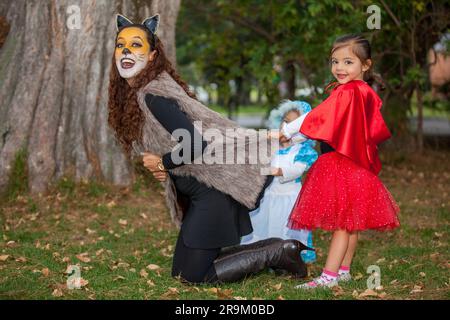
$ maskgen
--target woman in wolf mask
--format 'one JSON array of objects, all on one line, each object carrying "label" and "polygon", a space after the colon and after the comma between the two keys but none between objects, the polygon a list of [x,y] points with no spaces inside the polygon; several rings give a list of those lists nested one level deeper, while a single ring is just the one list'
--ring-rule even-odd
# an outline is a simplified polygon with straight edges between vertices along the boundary
[{"label": "woman in wolf mask", "polygon": [[[238,281],[248,275],[261,271],[268,267],[287,271],[299,277],[306,277],[306,267],[300,257],[300,251],[308,249],[298,241],[273,238],[246,245],[238,245],[241,237],[253,232],[248,212],[258,206],[264,190],[272,180],[260,173],[261,164],[209,164],[202,162],[191,162],[203,156],[209,145],[194,126],[194,122],[200,121],[205,129],[216,129],[225,135],[226,129],[239,129],[236,124],[201,104],[176,72],[164,53],[163,45],[156,35],[159,22],[159,14],[144,20],[142,24],[135,24],[122,15],[117,15],[117,32],[109,86],[109,123],[128,158],[143,154],[143,164],[165,187],[166,202],[173,222],[180,228],[173,259],[172,275],[191,283],[209,283]],[[202,143],[190,142],[190,158],[183,157],[183,161],[175,161],[174,153],[183,141],[175,139],[174,130],[183,129],[192,137],[200,136]],[[232,142],[232,148],[236,149],[236,142]]]}]

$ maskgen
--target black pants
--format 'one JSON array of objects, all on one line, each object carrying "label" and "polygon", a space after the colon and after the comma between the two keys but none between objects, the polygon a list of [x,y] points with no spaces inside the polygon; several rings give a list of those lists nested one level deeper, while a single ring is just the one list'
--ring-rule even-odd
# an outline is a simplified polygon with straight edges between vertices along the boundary
[{"label": "black pants", "polygon": [[172,269],[172,276],[174,277],[179,276],[186,281],[193,283],[213,283],[217,281],[217,278],[213,262],[218,256],[221,248],[207,249],[200,249],[190,248],[185,245],[183,240],[182,231],[180,231],[177,241],[174,253]]}]

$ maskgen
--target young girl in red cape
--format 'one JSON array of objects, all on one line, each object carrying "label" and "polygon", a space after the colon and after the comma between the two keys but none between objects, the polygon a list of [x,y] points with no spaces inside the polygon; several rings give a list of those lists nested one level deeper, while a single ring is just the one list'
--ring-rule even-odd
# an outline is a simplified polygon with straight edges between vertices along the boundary
[{"label": "young girl in red cape", "polygon": [[346,35],[336,40],[331,51],[331,70],[337,82],[328,98],[306,115],[284,126],[281,133],[287,140],[298,134],[306,136],[307,138],[321,141],[322,154],[308,172],[306,179],[289,218],[288,226],[293,229],[314,229],[319,228],[333,232],[328,256],[322,274],[310,282],[295,287],[305,289],[336,286],[338,281],[351,281],[350,267],[356,248],[359,232],[368,229],[389,230],[400,226],[397,216],[399,209],[392,196],[377,176],[382,166],[378,156],[377,145],[391,137],[380,111],[382,101],[376,93],[366,82],[373,78],[372,71],[371,49],[368,41],[359,35]]}]

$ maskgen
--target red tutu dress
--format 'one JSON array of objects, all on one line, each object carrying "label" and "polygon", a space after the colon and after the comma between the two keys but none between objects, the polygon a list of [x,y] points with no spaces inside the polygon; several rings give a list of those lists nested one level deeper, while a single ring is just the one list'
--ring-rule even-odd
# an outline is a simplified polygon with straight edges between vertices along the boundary
[{"label": "red tutu dress", "polygon": [[399,207],[389,192],[377,176],[381,168],[381,164],[378,156],[377,145],[391,136],[380,112],[382,101],[369,85],[360,80],[353,80],[334,89],[328,98],[308,114],[301,125],[300,132],[308,138],[323,141],[332,147],[335,151],[322,154],[310,169],[289,218],[288,227],[295,229],[313,229],[359,231],[368,229],[385,230],[396,228],[400,225],[398,218]]}]

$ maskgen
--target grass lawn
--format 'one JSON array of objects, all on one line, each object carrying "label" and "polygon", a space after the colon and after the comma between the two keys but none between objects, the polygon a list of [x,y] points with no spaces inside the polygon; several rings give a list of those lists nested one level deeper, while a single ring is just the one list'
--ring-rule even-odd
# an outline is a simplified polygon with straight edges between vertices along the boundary
[{"label": "grass lawn", "polygon": [[[61,179],[48,194],[40,196],[24,192],[6,195],[0,204],[0,299],[273,299],[449,299],[450,263],[448,243],[449,220],[450,152],[427,152],[425,157],[412,155],[382,154],[385,165],[380,177],[400,204],[402,226],[399,230],[386,233],[366,232],[362,234],[352,270],[355,280],[332,290],[304,292],[294,289],[299,280],[274,275],[267,271],[238,283],[218,286],[205,285],[195,286],[185,285],[170,276],[172,254],[177,232],[170,222],[160,187],[156,181],[142,176],[129,188],[112,187],[96,183],[75,183],[69,179]],[[324,263],[329,234],[320,231],[313,234],[319,261],[308,269],[312,277],[318,275]],[[81,289],[69,290],[66,285],[68,265],[78,265],[82,276]],[[367,291],[367,268],[372,265],[380,266],[381,286],[378,290]]]}]

